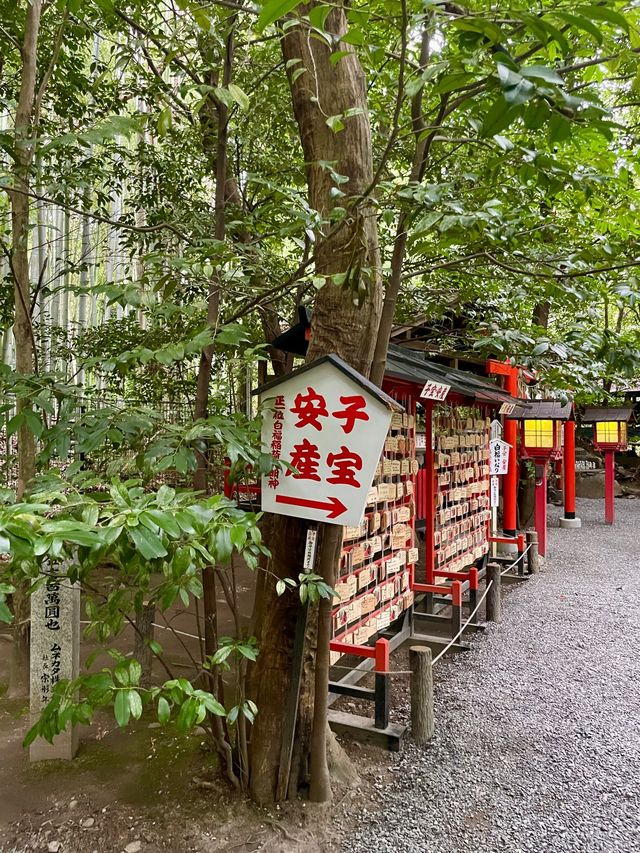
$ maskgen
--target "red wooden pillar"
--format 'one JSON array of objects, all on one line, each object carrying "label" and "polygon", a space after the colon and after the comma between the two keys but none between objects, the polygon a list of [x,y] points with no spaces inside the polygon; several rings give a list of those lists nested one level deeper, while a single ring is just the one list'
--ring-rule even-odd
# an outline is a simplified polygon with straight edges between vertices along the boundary
[{"label": "red wooden pillar", "polygon": [[575,421],[569,420],[564,423],[564,492],[565,518],[575,518]]},{"label": "red wooden pillar", "polygon": [[[518,421],[506,419],[504,426],[504,441],[511,446],[507,473],[503,478],[503,531],[505,536],[515,536],[517,529],[517,503],[519,472],[519,461],[517,457],[517,445]],[[506,375],[505,380],[505,390],[514,397],[518,396],[517,378],[518,374],[517,368],[512,367]]]},{"label": "red wooden pillar", "polygon": [[542,557],[546,556],[547,522],[547,461],[541,462],[536,462],[535,467],[536,482],[535,485],[535,525],[538,537],[538,552]]},{"label": "red wooden pillar", "polygon": [[615,492],[615,450],[605,450],[605,522],[608,524],[614,524],[615,518],[614,496]]},{"label": "red wooden pillar", "polygon": [[574,420],[567,420],[564,424],[564,469],[563,473],[564,487],[564,518],[560,518],[560,528],[581,528],[581,521],[576,516],[576,483],[575,460],[575,433],[576,425]]},{"label": "red wooden pillar", "polygon": [[425,440],[426,444],[425,453],[426,485],[425,530],[425,583],[434,584],[435,552],[435,520],[436,506],[435,501],[436,497],[435,480],[434,449],[433,402],[425,402]]}]

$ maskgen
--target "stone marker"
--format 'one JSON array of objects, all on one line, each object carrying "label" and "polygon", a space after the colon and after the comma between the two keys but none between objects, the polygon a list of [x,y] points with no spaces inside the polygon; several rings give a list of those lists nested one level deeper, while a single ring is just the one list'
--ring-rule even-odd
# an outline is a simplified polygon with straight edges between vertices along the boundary
[{"label": "stone marker", "polygon": [[[79,671],[80,619],[80,584],[72,584],[66,576],[64,566],[55,563],[45,569],[46,581],[31,595],[30,703],[31,718],[34,723],[51,697],[54,687],[61,679],[75,679]],[[59,759],[69,760],[74,757],[78,746],[78,729],[68,729],[54,738],[53,745],[38,737],[30,747],[30,761]]]}]

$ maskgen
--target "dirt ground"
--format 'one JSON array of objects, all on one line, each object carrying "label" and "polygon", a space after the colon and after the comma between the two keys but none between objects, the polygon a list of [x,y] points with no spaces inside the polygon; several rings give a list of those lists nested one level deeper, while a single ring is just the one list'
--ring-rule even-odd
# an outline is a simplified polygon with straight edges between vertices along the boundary
[{"label": "dirt ground", "polygon": [[[202,733],[184,738],[170,726],[162,727],[151,717],[121,731],[110,712],[99,713],[90,727],[81,727],[79,756],[72,762],[49,762],[31,766],[21,744],[29,725],[28,703],[6,699],[9,639],[5,632],[0,638],[0,853],[43,851],[54,853],[159,853],[163,851],[210,853],[229,851],[244,853],[260,851],[317,853],[333,850],[331,840],[322,829],[324,810],[305,804],[262,810],[239,796],[217,776],[217,756],[211,752]],[[177,606],[163,617],[157,617],[156,639],[162,643],[165,656],[176,676],[189,676],[194,672],[191,657],[198,658],[197,620],[194,612]],[[248,623],[253,604],[253,576],[243,565],[236,566],[243,622]],[[112,646],[126,652],[132,652],[133,634],[129,627]],[[94,648],[85,638],[81,645],[81,664]],[[111,662],[106,654],[100,654],[92,666],[95,670]],[[222,612],[220,624],[221,634],[232,624]],[[167,622],[180,634],[167,630]]]},{"label": "dirt ground", "polygon": [[236,794],[216,777],[216,758],[198,734],[185,739],[170,728],[160,728],[154,723],[141,721],[136,728],[120,730],[111,716],[102,714],[90,728],[84,728],[79,754],[74,762],[51,762],[31,766],[20,742],[28,727],[27,708],[3,698],[0,703],[0,853],[22,853],[26,851],[51,851],[55,853],[135,853],[236,851],[242,853],[300,851],[315,852],[336,850],[322,829],[324,810],[308,804],[262,811]]}]

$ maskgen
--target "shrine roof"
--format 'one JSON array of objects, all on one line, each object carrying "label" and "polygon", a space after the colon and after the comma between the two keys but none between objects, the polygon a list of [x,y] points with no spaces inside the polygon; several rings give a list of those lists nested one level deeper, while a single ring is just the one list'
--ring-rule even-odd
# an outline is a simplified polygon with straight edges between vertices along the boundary
[{"label": "shrine roof", "polygon": [[430,381],[449,385],[452,391],[480,402],[502,405],[503,403],[518,404],[518,399],[514,398],[491,381],[461,370],[426,360],[415,351],[391,344],[389,347],[385,374],[385,378],[395,378],[422,385]]},{"label": "shrine roof", "polygon": [[554,400],[531,400],[521,401],[511,414],[507,415],[508,419],[517,420],[560,420],[564,421],[573,419],[573,402],[564,403]]},{"label": "shrine roof", "polygon": [[633,414],[634,409],[631,405],[626,407],[587,407],[581,417],[581,422],[628,422]]}]

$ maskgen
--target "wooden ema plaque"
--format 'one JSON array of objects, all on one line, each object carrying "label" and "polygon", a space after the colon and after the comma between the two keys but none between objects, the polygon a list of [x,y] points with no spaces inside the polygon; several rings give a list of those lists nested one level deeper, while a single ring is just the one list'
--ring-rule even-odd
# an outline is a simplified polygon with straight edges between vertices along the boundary
[{"label": "wooden ema plaque", "polygon": [[437,407],[433,415],[434,451],[434,467],[436,488],[434,534],[434,570],[439,571],[465,571],[488,552],[488,522],[490,515],[490,468],[489,463],[490,419],[484,417],[477,408],[457,407]]},{"label": "wooden ema plaque", "polygon": [[[408,412],[393,414],[390,427],[367,499],[365,514],[360,526],[344,528],[339,574],[332,612],[332,639],[349,644],[366,645],[413,604],[413,593],[410,588],[411,574],[418,559],[414,530],[415,524],[414,479],[418,466],[415,454],[415,418],[413,402],[401,400]],[[342,653],[331,651],[331,663],[335,664]]]}]

